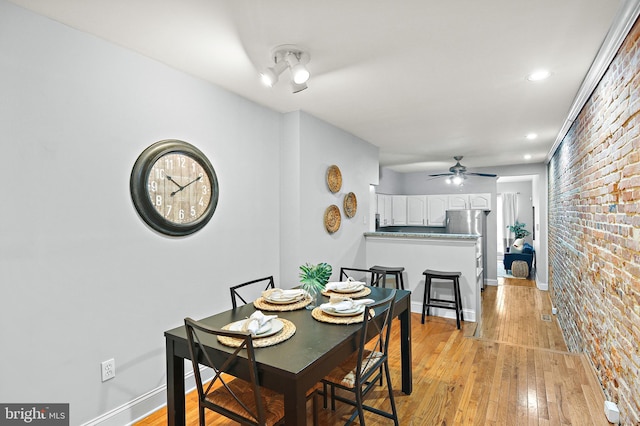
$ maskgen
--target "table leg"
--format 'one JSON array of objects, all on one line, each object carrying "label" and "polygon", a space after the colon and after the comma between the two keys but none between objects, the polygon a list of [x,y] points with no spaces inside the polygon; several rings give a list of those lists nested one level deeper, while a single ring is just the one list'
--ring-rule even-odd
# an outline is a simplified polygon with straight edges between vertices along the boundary
[{"label": "table leg", "polygon": [[185,426],[185,397],[184,374],[184,358],[174,355],[174,349],[173,342],[167,340],[166,345],[166,366],[167,388],[167,412],[168,426]]},{"label": "table leg", "polygon": [[292,383],[287,389],[284,394],[285,410],[285,425],[291,425],[302,426],[306,425],[306,390],[301,390],[296,388],[295,383]]},{"label": "table leg", "polygon": [[411,333],[411,317],[410,306],[399,315],[400,320],[401,330],[400,341],[401,339],[401,357],[402,379],[402,392],[408,395],[412,393],[412,374]]}]

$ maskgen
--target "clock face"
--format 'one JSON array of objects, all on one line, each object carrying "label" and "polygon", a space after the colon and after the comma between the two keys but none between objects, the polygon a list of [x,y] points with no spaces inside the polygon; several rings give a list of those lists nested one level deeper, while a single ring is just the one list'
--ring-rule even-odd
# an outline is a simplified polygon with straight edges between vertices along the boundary
[{"label": "clock face", "polygon": [[152,165],[147,178],[147,189],[150,201],[158,214],[174,224],[185,224],[194,222],[204,215],[210,203],[212,194],[212,187],[211,182],[204,168],[197,160],[183,153],[173,152],[162,156]]},{"label": "clock face", "polygon": [[218,184],[216,175],[212,165],[203,153],[194,146],[185,142],[176,140],[164,140],[151,145],[141,153],[135,163],[131,174],[130,189],[134,205],[141,218],[153,229],[167,235],[176,236],[188,235],[202,228],[212,217],[218,202]]}]

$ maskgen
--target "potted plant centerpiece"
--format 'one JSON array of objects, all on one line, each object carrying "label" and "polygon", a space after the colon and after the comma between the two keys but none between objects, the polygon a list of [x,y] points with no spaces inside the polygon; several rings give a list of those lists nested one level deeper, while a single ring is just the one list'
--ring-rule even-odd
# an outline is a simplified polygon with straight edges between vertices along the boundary
[{"label": "potted plant centerpiece", "polygon": [[316,265],[312,265],[308,263],[300,266],[300,281],[302,285],[302,289],[306,291],[311,297],[313,301],[305,308],[312,309],[319,305],[318,300],[324,287],[328,281],[332,273],[332,266],[324,262]]}]

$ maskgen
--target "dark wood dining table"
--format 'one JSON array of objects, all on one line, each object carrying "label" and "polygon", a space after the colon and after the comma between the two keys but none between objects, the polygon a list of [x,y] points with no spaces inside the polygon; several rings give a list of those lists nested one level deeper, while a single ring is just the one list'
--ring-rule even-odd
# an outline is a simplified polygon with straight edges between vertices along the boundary
[{"label": "dark wood dining table", "polygon": [[[282,393],[285,401],[285,425],[306,425],[306,392],[346,358],[356,350],[361,328],[361,323],[347,325],[326,323],[315,320],[307,308],[294,311],[273,313],[292,322],[296,327],[296,332],[290,339],[272,346],[256,349],[256,357],[261,385]],[[166,347],[167,396],[168,426],[181,426],[185,424],[185,377],[184,360],[190,358],[185,328],[181,326],[165,331]],[[402,379],[402,391],[406,394],[412,393],[410,291],[398,290],[395,297],[394,317],[399,317]],[[205,324],[219,328],[249,316],[257,309],[250,303],[200,320]],[[392,289],[372,287],[371,294],[365,297],[377,300],[382,300],[391,293]],[[210,347],[216,351],[231,353],[234,349],[215,342]],[[390,352],[399,349],[390,347]],[[242,377],[243,372],[238,372],[238,376]]]}]

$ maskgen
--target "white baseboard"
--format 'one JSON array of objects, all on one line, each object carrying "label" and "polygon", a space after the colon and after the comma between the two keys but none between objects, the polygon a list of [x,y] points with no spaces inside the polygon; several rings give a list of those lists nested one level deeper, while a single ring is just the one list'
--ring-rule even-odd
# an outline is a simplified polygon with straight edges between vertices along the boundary
[{"label": "white baseboard", "polygon": [[[431,307],[430,310],[430,314],[436,316],[442,317],[450,319],[456,319],[455,311],[451,309],[445,309],[435,308]],[[476,322],[476,314],[475,310],[465,309],[463,307],[463,313],[465,321],[472,322]],[[421,314],[422,312],[422,303],[413,301],[411,303],[411,312]]]},{"label": "white baseboard", "polygon": [[[115,426],[130,425],[148,416],[166,405],[166,385],[162,385],[126,403],[83,424],[80,426]],[[185,376],[185,385],[186,393],[193,391],[196,386],[193,371],[189,371]],[[203,374],[203,379],[207,379],[207,375]]]}]

